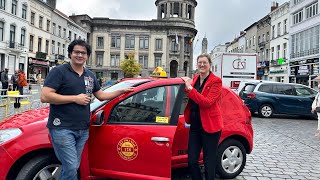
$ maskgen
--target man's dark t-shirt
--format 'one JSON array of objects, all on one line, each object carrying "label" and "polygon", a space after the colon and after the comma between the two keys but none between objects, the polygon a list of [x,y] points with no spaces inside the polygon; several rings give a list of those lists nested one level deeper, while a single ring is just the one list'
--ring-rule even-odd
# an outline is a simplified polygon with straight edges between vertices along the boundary
[{"label": "man's dark t-shirt", "polygon": [[[45,80],[44,85],[45,87],[49,87],[55,89],[57,94],[64,95],[78,95],[82,93],[90,96],[94,93],[100,90],[100,86],[94,74],[89,70],[85,68],[83,73],[80,77],[72,68],[69,62],[68,64],[59,65],[51,70]],[[90,104],[85,105],[81,105],[74,103],[70,103],[66,104],[62,104],[58,105],[50,104],[50,110],[49,117],[47,125],[48,128],[65,129],[69,129],[76,130],[85,129],[89,128],[90,112]]]}]

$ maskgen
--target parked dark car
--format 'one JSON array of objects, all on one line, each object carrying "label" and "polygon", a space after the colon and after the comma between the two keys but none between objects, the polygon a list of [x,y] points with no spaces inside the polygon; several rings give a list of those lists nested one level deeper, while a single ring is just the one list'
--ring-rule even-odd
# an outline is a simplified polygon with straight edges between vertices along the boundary
[{"label": "parked dark car", "polygon": [[252,113],[258,112],[260,117],[271,117],[275,114],[300,115],[307,116],[315,116],[311,111],[311,105],[317,93],[317,91],[304,85],[291,83],[264,82],[251,82],[246,84],[240,91],[239,95],[251,112]]}]

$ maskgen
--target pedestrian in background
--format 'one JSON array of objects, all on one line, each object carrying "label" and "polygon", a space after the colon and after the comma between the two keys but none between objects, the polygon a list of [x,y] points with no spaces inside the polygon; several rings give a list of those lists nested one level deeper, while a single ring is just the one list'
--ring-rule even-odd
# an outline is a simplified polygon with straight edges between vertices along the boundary
[{"label": "pedestrian in background", "polygon": [[[1,73],[1,75],[2,89],[8,89],[9,82],[8,81],[8,68],[4,68],[6,69]],[[7,91],[2,91],[1,94],[2,95],[6,95],[7,93]]]},{"label": "pedestrian in background", "polygon": [[[311,112],[313,113],[317,113],[318,122],[318,126],[315,134],[316,137],[320,138],[320,85],[319,83],[318,88],[318,92],[316,96],[315,97],[314,101],[313,101],[311,109],[312,109]],[[317,106],[319,109],[319,110],[317,110]]]},{"label": "pedestrian in background", "polygon": [[11,77],[11,82],[13,86],[12,90],[14,91],[18,90],[18,79],[19,71],[17,70],[16,69],[15,74],[14,73]]},{"label": "pedestrian in background", "polygon": [[112,99],[124,93],[133,91],[132,87],[110,92],[101,92],[99,83],[92,71],[91,71],[84,66],[91,54],[91,48],[86,42],[80,39],[70,42],[68,49],[68,55],[70,59],[70,63],[57,66],[51,70],[45,80],[41,95],[41,102],[46,103],[50,103],[50,111],[47,125],[54,149],[56,155],[62,164],[62,170],[59,180],[77,180],[77,171],[80,165],[80,162],[83,149],[89,135],[90,115],[90,98],[92,94],[101,101]]},{"label": "pedestrian in background", "polygon": [[222,83],[221,79],[213,74],[210,69],[212,63],[209,55],[204,54],[197,57],[197,67],[200,73],[194,76],[193,81],[188,77],[182,77],[185,83],[186,91],[188,94],[189,101],[185,109],[184,115],[186,123],[190,124],[188,148],[188,163],[191,174],[192,180],[202,180],[202,177],[198,161],[200,156],[201,149],[203,149],[203,156],[205,171],[205,180],[214,180],[215,176],[216,160],[217,148],[223,126],[222,118],[220,109],[221,107],[221,99]]},{"label": "pedestrian in background", "polygon": [[19,94],[22,95],[23,95],[23,87],[28,86],[28,85],[25,73],[23,72],[25,71],[19,70],[18,79],[18,86]]}]

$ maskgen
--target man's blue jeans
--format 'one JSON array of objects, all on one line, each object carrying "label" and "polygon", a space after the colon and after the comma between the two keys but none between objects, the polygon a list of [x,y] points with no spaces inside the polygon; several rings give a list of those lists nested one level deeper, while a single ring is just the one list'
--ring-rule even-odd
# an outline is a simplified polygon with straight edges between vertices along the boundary
[{"label": "man's blue jeans", "polygon": [[80,165],[81,157],[84,146],[88,138],[89,134],[89,130],[79,130],[57,129],[49,129],[50,136],[52,140],[52,142],[56,156],[62,164],[62,171],[59,180],[77,180],[77,171]]}]

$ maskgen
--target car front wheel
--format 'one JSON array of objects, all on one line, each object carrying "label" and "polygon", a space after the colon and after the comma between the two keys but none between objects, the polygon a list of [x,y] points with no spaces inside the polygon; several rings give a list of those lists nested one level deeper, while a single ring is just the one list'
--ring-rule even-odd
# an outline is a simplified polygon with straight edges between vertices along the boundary
[{"label": "car front wheel", "polygon": [[263,104],[259,109],[259,116],[265,118],[267,118],[272,117],[273,113],[273,107],[271,105],[267,104]]},{"label": "car front wheel", "polygon": [[234,178],[239,175],[242,171],[245,165],[246,161],[246,151],[242,143],[234,139],[230,139],[221,143],[218,148],[217,155],[217,172],[220,177],[226,179],[230,179]]},{"label": "car front wheel", "polygon": [[19,173],[16,179],[17,180],[27,180],[32,179],[36,180],[41,179],[45,179],[58,180],[61,172],[61,165],[59,161],[57,160],[55,156],[51,155],[41,155],[35,157],[25,164]]}]

